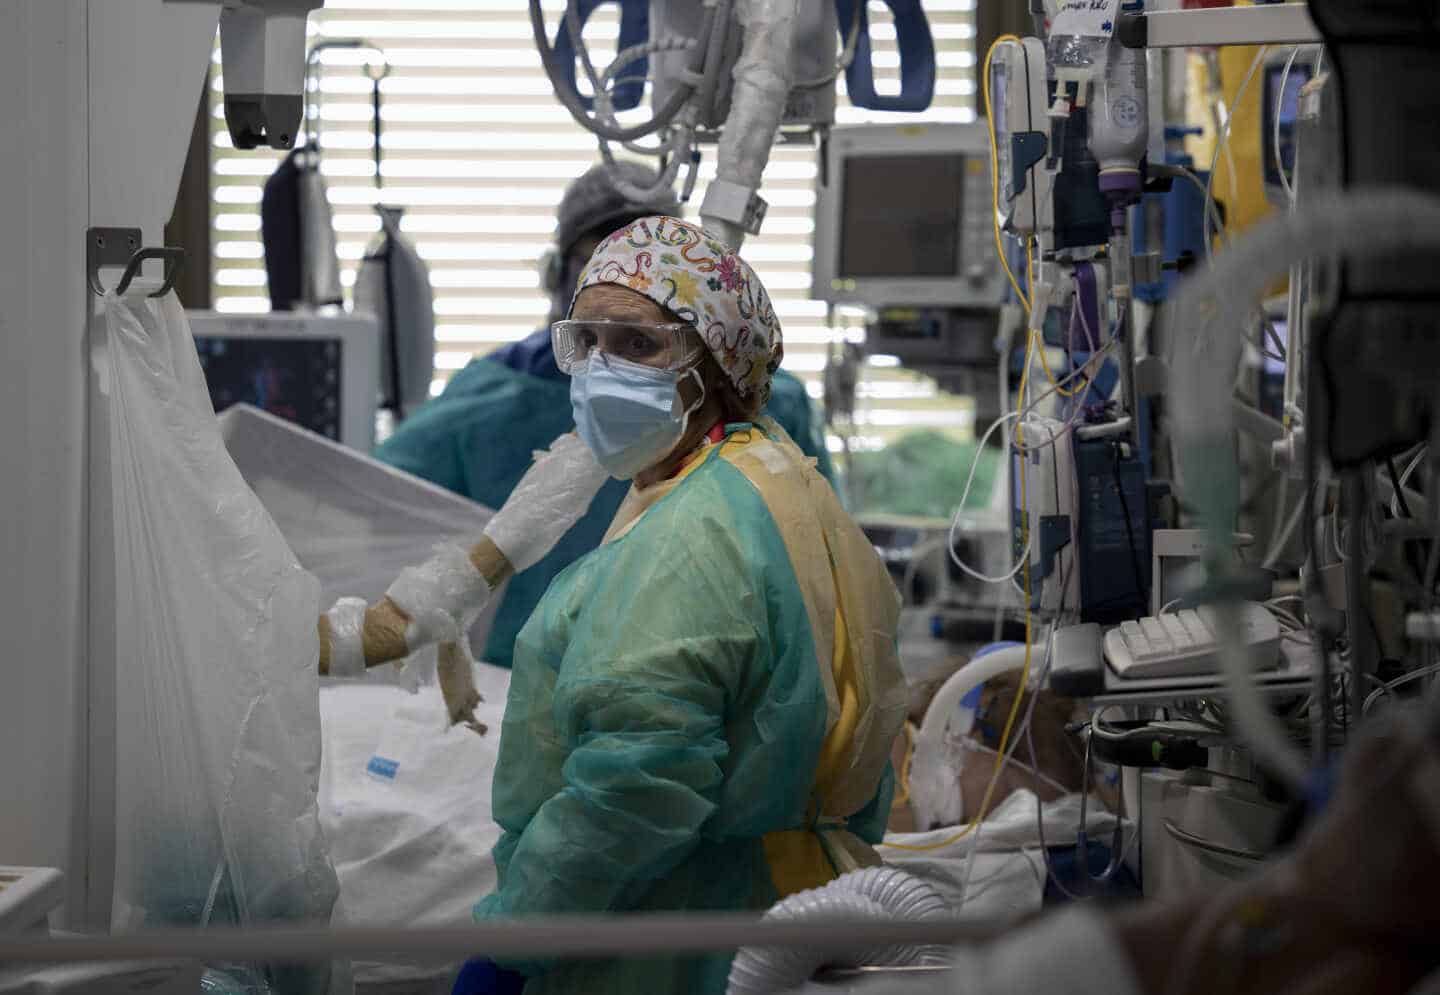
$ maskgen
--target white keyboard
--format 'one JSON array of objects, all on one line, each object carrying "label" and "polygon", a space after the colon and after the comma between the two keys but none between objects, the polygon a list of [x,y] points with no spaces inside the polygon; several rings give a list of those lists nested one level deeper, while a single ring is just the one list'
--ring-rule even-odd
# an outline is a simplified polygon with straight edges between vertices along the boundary
[{"label": "white keyboard", "polygon": [[[1218,674],[1221,669],[1219,657],[1218,612],[1213,606],[1203,605],[1196,609],[1188,609],[1123,623],[1107,632],[1104,640],[1105,656],[1112,670],[1122,678],[1140,679]],[[1240,606],[1241,638],[1255,670],[1271,669],[1279,663],[1281,635],[1277,619],[1262,604],[1245,603]]]}]

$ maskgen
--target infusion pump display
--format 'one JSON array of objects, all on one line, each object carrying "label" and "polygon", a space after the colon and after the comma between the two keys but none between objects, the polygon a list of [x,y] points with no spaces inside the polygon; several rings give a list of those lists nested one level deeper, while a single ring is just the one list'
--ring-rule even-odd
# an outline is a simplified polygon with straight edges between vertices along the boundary
[{"label": "infusion pump display", "polygon": [[995,307],[1003,300],[1004,284],[995,253],[987,137],[982,126],[942,125],[907,125],[890,127],[868,126],[833,131],[817,188],[812,293],[816,299],[875,307],[908,306]]}]

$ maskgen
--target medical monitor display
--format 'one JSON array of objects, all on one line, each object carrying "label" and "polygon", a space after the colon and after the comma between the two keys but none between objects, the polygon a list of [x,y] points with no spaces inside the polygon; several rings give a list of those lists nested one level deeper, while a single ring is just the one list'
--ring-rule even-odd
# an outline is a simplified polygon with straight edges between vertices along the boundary
[{"label": "medical monitor display", "polygon": [[853,156],[844,160],[838,275],[845,278],[903,277],[954,277],[961,268],[960,242],[967,156],[938,152],[931,154]]},{"label": "medical monitor display", "polygon": [[196,346],[216,413],[242,401],[336,441],[341,441],[341,370],[345,343],[337,338],[260,338],[196,335]]}]

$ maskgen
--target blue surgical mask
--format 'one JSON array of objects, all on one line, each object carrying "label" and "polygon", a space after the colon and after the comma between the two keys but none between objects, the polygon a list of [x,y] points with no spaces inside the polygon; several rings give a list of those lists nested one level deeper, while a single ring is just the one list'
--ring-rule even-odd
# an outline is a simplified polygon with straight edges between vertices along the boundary
[{"label": "blue surgical mask", "polygon": [[570,393],[577,434],[585,441],[601,466],[617,479],[628,479],[666,458],[685,435],[690,414],[702,404],[704,384],[695,368],[687,371],[701,385],[701,397],[688,409],[682,409],[678,389],[682,374],[678,371],[657,369],[597,352],[585,366],[572,371]]}]

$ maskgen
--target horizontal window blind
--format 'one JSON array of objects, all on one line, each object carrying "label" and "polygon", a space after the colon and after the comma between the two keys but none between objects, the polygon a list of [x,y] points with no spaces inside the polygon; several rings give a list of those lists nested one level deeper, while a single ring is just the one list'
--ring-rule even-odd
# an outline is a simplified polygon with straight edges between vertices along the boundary
[{"label": "horizontal window blind", "polygon": [[[535,265],[550,243],[556,205],[567,182],[598,160],[595,139],[575,124],[554,97],[534,46],[524,0],[330,0],[311,16],[311,41],[360,36],[383,48],[393,71],[383,84],[383,202],[406,207],[403,227],[428,263],[435,292],[437,333],[435,391],[472,358],[534,331],[547,311]],[[808,299],[816,149],[784,144],[773,150],[762,193],[771,206],[763,230],[743,250],[769,288],[785,328],[785,367],[805,380],[817,399],[827,349],[834,340],[859,340],[859,328],[827,328],[825,305]],[[320,79],[323,168],[334,213],[343,282],[350,288],[358,260],[378,228],[371,130],[370,82],[362,73],[366,53],[334,49],[326,53]],[[212,97],[214,301],[225,312],[264,312],[268,306],[258,210],[262,185],[282,156],[269,150],[238,151],[231,148],[221,108],[222,82],[217,49]],[[861,382],[856,447],[871,449],[908,428],[936,428],[967,437],[972,430],[973,404],[937,390],[933,382],[893,366],[871,365]],[[925,121],[974,121],[973,0],[927,0],[925,6],[936,41],[938,66],[935,100]],[[871,3],[872,36],[881,92],[898,87],[898,55],[886,7]],[[612,59],[619,26],[613,5],[602,6],[584,32],[599,69]],[[916,116],[863,111],[847,104],[841,77],[836,125],[914,121]],[[715,148],[703,145],[700,178],[687,211],[694,218],[715,169]],[[560,0],[545,0],[551,33],[564,8]]]}]

